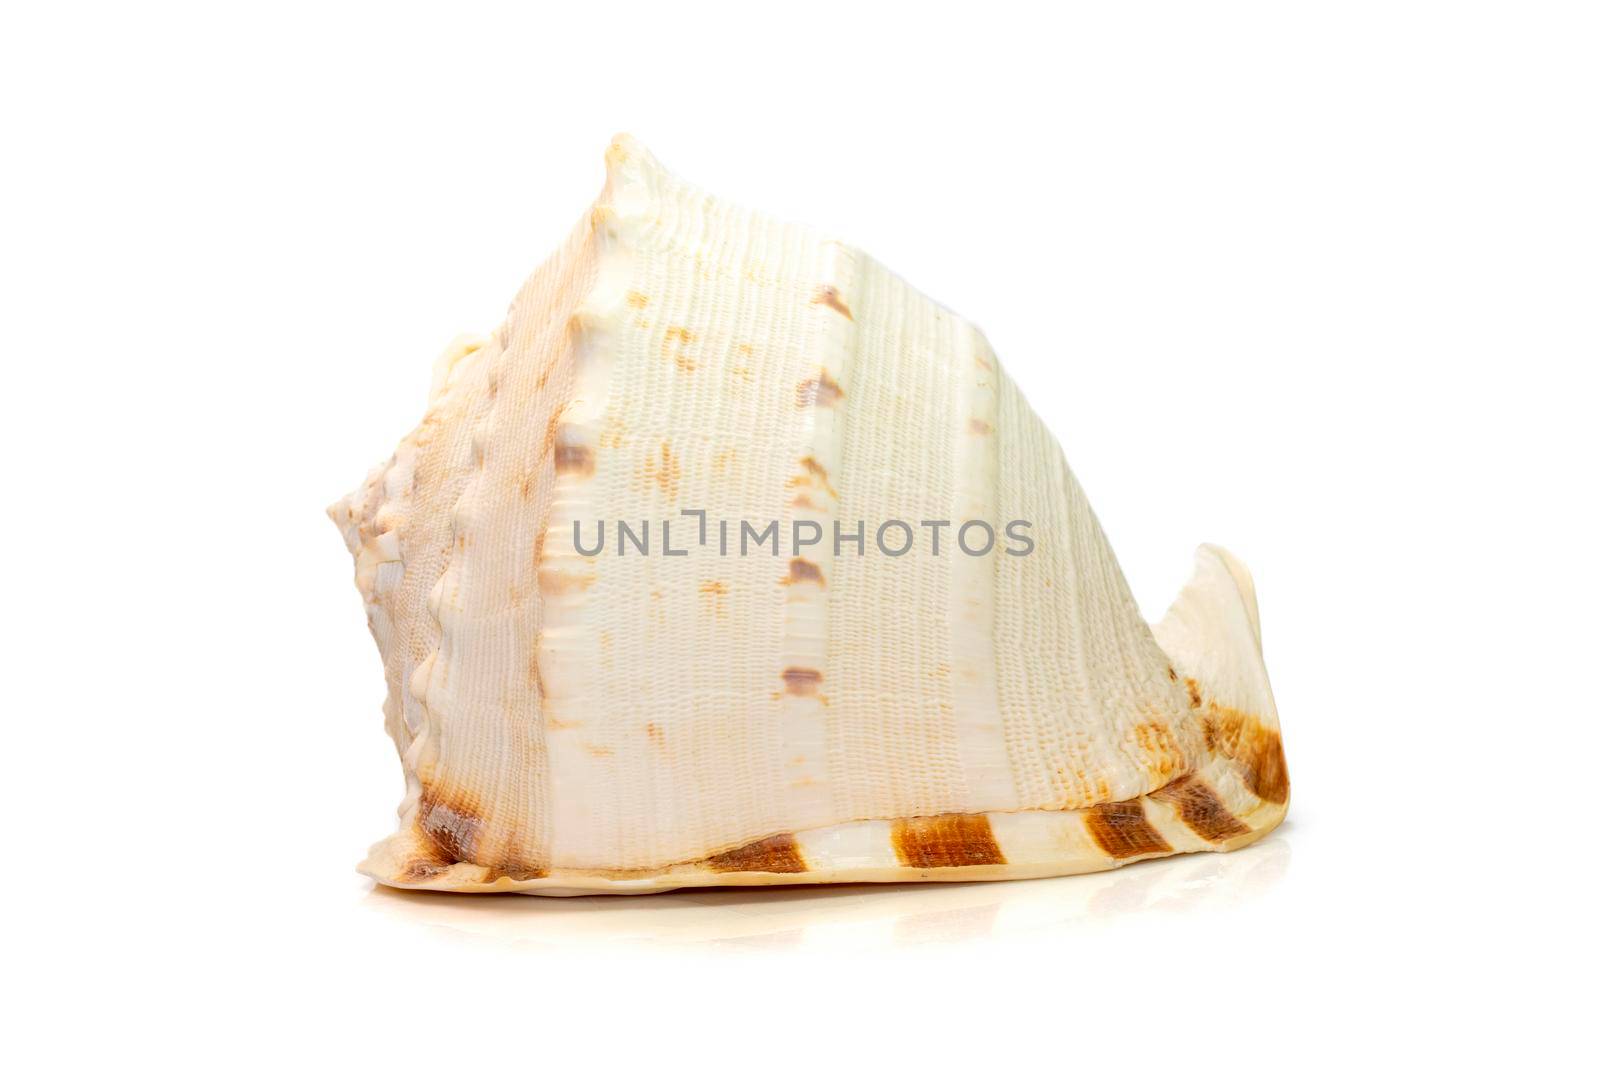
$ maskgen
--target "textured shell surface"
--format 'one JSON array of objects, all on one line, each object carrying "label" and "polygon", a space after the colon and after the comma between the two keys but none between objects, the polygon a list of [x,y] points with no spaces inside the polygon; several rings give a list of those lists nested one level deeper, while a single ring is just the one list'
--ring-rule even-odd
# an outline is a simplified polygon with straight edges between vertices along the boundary
[{"label": "textured shell surface", "polygon": [[493,335],[456,341],[438,361],[423,421],[358,489],[329,509],[355,559],[356,580],[385,669],[385,724],[401,756],[407,785],[397,832],[373,847],[360,869],[388,886],[476,892],[635,893],[705,885],[1001,879],[1093,871],[1170,853],[1241,848],[1272,830],[1286,813],[1288,782],[1250,576],[1225,550],[1202,546],[1193,578],[1155,628],[1144,622],[1101,529],[1053,438],[1011,382],[980,332],[850,246],[715,199],[672,175],[624,135],[608,149],[606,188],[563,246],[526,282]]}]

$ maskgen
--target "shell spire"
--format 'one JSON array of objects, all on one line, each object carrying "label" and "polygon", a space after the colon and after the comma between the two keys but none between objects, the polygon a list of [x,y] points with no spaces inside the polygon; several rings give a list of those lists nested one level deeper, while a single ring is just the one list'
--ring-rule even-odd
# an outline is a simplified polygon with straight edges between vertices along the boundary
[{"label": "shell spire", "polygon": [[1289,790],[1249,574],[1222,549],[1201,548],[1195,576],[1154,631],[1142,620],[1104,535],[1056,442],[1013,385],[980,332],[847,244],[715,199],[671,175],[634,139],[620,134],[606,151],[606,187],[561,248],[525,283],[493,336],[455,341],[437,363],[424,421],[359,489],[329,509],[355,558],[357,581],[386,670],[385,720],[407,774],[398,832],[374,846],[362,869],[386,885],[551,894],[649,892],[694,885],[1031,877],[1094,870],[1175,852],[1239,848],[1282,820]]}]

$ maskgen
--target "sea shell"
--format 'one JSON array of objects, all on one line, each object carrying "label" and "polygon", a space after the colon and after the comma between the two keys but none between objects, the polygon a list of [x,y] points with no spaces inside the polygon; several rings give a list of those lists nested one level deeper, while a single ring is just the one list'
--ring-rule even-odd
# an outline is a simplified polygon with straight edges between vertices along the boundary
[{"label": "sea shell", "polygon": [[[398,832],[374,846],[361,869],[386,885],[464,891],[635,893],[703,885],[1001,879],[1085,872],[1178,852],[1237,849],[1282,820],[1289,789],[1249,574],[1224,550],[1202,547],[1194,577],[1154,631],[1143,621],[1102,532],[1055,441],[1018,393],[980,332],[851,247],[712,198],[672,176],[629,137],[609,147],[605,191],[562,248],[523,287],[494,335],[454,343],[439,361],[425,417],[387,463],[330,511],[348,543],[389,686],[384,715],[408,781]],[[775,521],[778,538],[748,543]]]}]

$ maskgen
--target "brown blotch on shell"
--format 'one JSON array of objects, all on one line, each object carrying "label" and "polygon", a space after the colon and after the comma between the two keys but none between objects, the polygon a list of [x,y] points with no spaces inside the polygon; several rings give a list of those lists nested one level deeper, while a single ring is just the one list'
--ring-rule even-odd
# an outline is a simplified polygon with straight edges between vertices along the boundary
[{"label": "brown blotch on shell", "polygon": [[1171,847],[1147,819],[1139,799],[1099,804],[1085,813],[1085,826],[1099,847],[1113,858],[1122,859],[1139,855],[1171,852]]},{"label": "brown blotch on shell", "polygon": [[804,381],[797,386],[797,407],[802,408],[813,405],[831,408],[844,398],[843,390],[825,369],[821,369],[817,378]]},{"label": "brown blotch on shell", "polygon": [[834,286],[824,286],[820,287],[810,303],[827,307],[841,314],[847,319],[853,321],[853,315],[848,306],[844,303],[838,290]]},{"label": "brown blotch on shell", "polygon": [[583,477],[591,477],[594,472],[594,457],[592,451],[585,445],[558,445],[555,450],[555,465],[558,472],[574,474]]},{"label": "brown blotch on shell", "polygon": [[1179,768],[1182,754],[1169,728],[1163,723],[1151,721],[1134,725],[1136,744],[1150,759],[1150,769],[1156,774],[1164,777]]},{"label": "brown blotch on shell", "polygon": [[897,856],[902,866],[925,868],[1001,865],[1007,862],[995,838],[987,815],[952,814],[898,819],[891,824],[891,836]]},{"label": "brown blotch on shell", "polygon": [[662,347],[663,354],[671,357],[679,369],[686,372],[694,371],[698,364],[684,350],[696,339],[696,335],[683,326],[671,326],[666,329]]},{"label": "brown blotch on shell", "polygon": [[553,419],[547,432],[547,450],[553,451],[555,470],[559,473],[564,473],[586,478],[593,476],[595,469],[595,457],[592,449],[580,440],[576,429]]},{"label": "brown blotch on shell", "polygon": [[714,618],[721,619],[725,618],[724,599],[729,591],[727,585],[718,579],[709,579],[701,582],[699,586],[699,591],[703,600],[703,606]]},{"label": "brown blotch on shell", "polygon": [[542,702],[544,698],[544,683],[539,662],[539,654],[536,647],[534,652],[529,656],[527,680],[529,689],[533,692],[536,699]]},{"label": "brown blotch on shell", "polygon": [[820,671],[810,668],[791,667],[783,670],[782,677],[789,694],[800,696],[814,696],[823,677]]},{"label": "brown blotch on shell", "polygon": [[754,353],[753,345],[742,342],[735,345],[736,358],[729,363],[730,372],[736,377],[745,382],[754,381],[754,370],[750,363]]},{"label": "brown blotch on shell", "polygon": [[547,596],[561,596],[585,591],[593,584],[596,576],[592,573],[574,573],[555,567],[541,567],[537,573],[540,591]]},{"label": "brown blotch on shell", "polygon": [[790,478],[787,483],[788,487],[801,489],[813,487],[822,489],[835,499],[838,499],[838,495],[831,485],[827,470],[812,456],[808,455],[801,458],[799,463],[806,473]]},{"label": "brown blotch on shell", "polygon": [[1226,840],[1249,832],[1249,827],[1234,816],[1226,807],[1219,796],[1204,782],[1193,775],[1186,775],[1169,783],[1151,795],[1155,798],[1172,806],[1185,824],[1200,837],[1213,842]]},{"label": "brown blotch on shell", "polygon": [[629,441],[629,428],[620,418],[613,414],[607,414],[598,436],[598,447],[615,449],[620,448]]},{"label": "brown blotch on shell", "polygon": [[1222,706],[1213,701],[1209,706],[1203,725],[1205,743],[1208,751],[1221,754],[1236,764],[1247,788],[1262,800],[1276,804],[1286,804],[1289,793],[1289,782],[1280,734],[1262,723],[1254,716],[1229,707]]},{"label": "brown blotch on shell", "polygon": [[969,419],[969,430],[973,435],[985,436],[993,433],[993,428],[991,424],[984,420],[976,418]]},{"label": "brown blotch on shell", "polygon": [[1175,670],[1169,665],[1167,672],[1169,680],[1175,683],[1178,681],[1178,676]]},{"label": "brown blotch on shell", "polygon": [[544,868],[512,868],[492,867],[487,869],[481,880],[481,884],[494,884],[503,879],[520,882],[533,880],[546,877],[548,873]]},{"label": "brown blotch on shell", "polygon": [[1186,677],[1183,679],[1188,695],[1191,708],[1200,708],[1203,702],[1199,686],[1197,680],[1191,677]]},{"label": "brown blotch on shell", "polygon": [[427,881],[442,875],[448,868],[449,864],[443,864],[424,857],[418,857],[409,861],[399,873],[397,877],[398,881],[410,883]]},{"label": "brown blotch on shell", "polygon": [[628,305],[636,309],[641,309],[648,305],[649,301],[649,296],[635,290],[629,290],[626,295],[626,300]]},{"label": "brown blotch on shell", "polygon": [[667,499],[674,499],[681,474],[681,464],[667,441],[663,440],[660,445],[659,456],[653,455],[646,457],[643,472],[646,479],[653,481]]},{"label": "brown blotch on shell", "polygon": [[812,582],[819,585],[825,586],[826,582],[819,567],[815,563],[800,557],[795,557],[790,560],[788,576],[782,580],[782,584],[791,585],[803,582]]},{"label": "brown blotch on shell", "polygon": [[705,858],[703,865],[718,872],[760,872],[790,874],[804,873],[809,869],[792,834],[782,833]]},{"label": "brown blotch on shell", "polygon": [[478,835],[483,825],[483,818],[476,805],[455,793],[444,794],[424,784],[419,802],[416,826],[441,863],[470,862]]}]

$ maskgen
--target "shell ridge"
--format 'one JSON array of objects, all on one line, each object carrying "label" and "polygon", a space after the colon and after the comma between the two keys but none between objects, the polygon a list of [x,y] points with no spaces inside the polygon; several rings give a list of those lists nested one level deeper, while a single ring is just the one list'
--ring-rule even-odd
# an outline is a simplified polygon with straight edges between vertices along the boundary
[{"label": "shell ridge", "polygon": [[817,363],[797,389],[795,404],[799,411],[798,444],[791,456],[791,480],[798,490],[785,507],[791,530],[796,520],[817,522],[824,540],[806,555],[793,550],[781,627],[781,662],[774,665],[774,675],[781,680],[780,707],[783,718],[778,736],[784,779],[780,830],[838,822],[837,769],[830,760],[835,725],[831,720],[828,694],[836,682],[829,677],[836,562],[829,543],[839,511],[830,473],[839,470],[858,341],[858,323],[853,315],[841,310],[857,300],[855,254],[843,246],[832,242],[820,245],[815,293],[806,308]]},{"label": "shell ridge", "polygon": [[[406,821],[415,828],[431,822],[460,825],[470,816],[479,832],[456,837],[470,848],[454,861],[474,859],[474,852],[514,867],[546,867],[549,845],[545,730],[534,729],[520,758],[509,744],[492,750],[485,758],[446,747],[443,723],[493,714],[461,687],[482,684],[475,669],[464,680],[457,666],[464,640],[468,651],[494,632],[496,641],[518,648],[532,642],[540,629],[535,623],[524,633],[513,614],[497,620],[495,610],[480,615],[471,605],[495,597],[496,572],[473,563],[475,544],[487,525],[506,522],[495,496],[503,491],[490,474],[518,461],[516,457],[487,454],[509,419],[519,423],[525,412],[512,388],[533,373],[541,356],[559,374],[577,358],[559,342],[547,352],[539,342],[565,330],[565,322],[554,322],[573,287],[585,285],[587,262],[598,255],[617,185],[616,167],[590,215],[575,228],[567,243],[524,285],[496,336],[501,341],[486,374],[487,403],[473,420],[469,436],[471,460],[475,468],[450,510],[449,559],[427,599],[440,636],[435,652],[418,665],[410,680],[423,720],[408,753],[410,768],[422,784],[415,798],[408,798]],[[542,720],[541,694],[536,684],[519,690],[534,722]],[[539,612],[541,591],[534,580],[518,613]],[[550,403],[554,395],[543,379],[531,395]],[[527,774],[518,775],[519,759],[532,761]],[[549,456],[538,456],[533,462],[548,470]]]},{"label": "shell ridge", "polygon": [[633,138],[620,134],[606,151],[607,183],[591,218],[595,247],[594,278],[573,309],[567,334],[572,350],[573,376],[569,400],[553,415],[552,428],[557,450],[553,495],[541,546],[539,592],[544,626],[535,651],[541,695],[540,729],[543,733],[547,782],[573,783],[564,789],[545,789],[548,835],[546,850],[552,864],[582,866],[594,855],[613,854],[623,834],[651,835],[656,812],[647,810],[637,826],[603,826],[597,806],[605,801],[587,774],[603,745],[590,739],[590,707],[601,678],[600,635],[586,608],[593,601],[597,567],[574,540],[575,524],[618,517],[593,514],[589,490],[611,460],[605,439],[614,397],[613,373],[630,294],[634,292],[637,260],[659,222],[664,188],[671,178]]},{"label": "shell ridge", "polygon": [[1000,514],[1000,457],[997,439],[1002,421],[997,387],[998,363],[980,331],[960,317],[941,313],[954,338],[952,373],[959,382],[952,440],[954,478],[949,531],[956,543],[948,545],[951,572],[947,610],[948,642],[951,653],[951,695],[966,795],[975,810],[1010,811],[1020,807],[1016,771],[1000,707],[999,684],[996,669],[994,635],[998,559],[993,553],[970,556],[959,543],[967,521],[983,521],[999,539],[1008,517]]},{"label": "shell ridge", "polygon": [[399,441],[390,459],[372,470],[362,487],[329,507],[328,513],[343,532],[355,562],[356,583],[367,608],[369,623],[385,663],[386,695],[384,703],[385,726],[403,759],[415,735],[407,714],[408,672],[397,673],[415,636],[400,599],[410,573],[408,545],[417,502],[414,495],[421,455],[433,445],[440,424],[467,367],[473,365],[485,342],[482,338],[465,334],[453,340],[436,360],[434,378],[421,422]]}]

